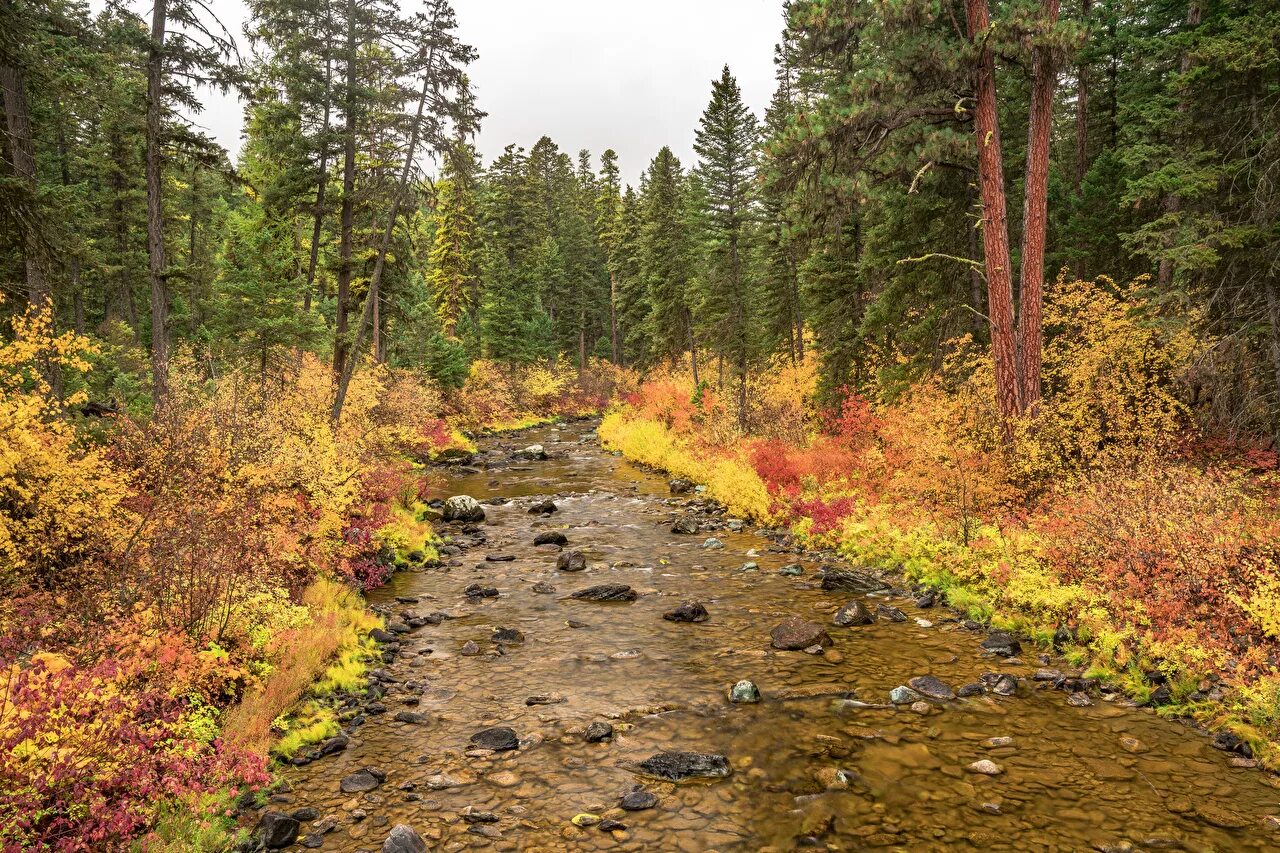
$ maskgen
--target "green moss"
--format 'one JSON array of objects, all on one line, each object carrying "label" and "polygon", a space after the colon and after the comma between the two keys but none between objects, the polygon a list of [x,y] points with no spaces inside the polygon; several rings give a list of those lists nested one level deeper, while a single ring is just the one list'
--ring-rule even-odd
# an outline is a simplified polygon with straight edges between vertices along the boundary
[{"label": "green moss", "polygon": [[330,707],[313,702],[305,704],[297,718],[287,718],[283,723],[286,728],[283,736],[272,749],[274,753],[288,760],[306,747],[316,744],[337,734],[340,729],[335,713]]}]

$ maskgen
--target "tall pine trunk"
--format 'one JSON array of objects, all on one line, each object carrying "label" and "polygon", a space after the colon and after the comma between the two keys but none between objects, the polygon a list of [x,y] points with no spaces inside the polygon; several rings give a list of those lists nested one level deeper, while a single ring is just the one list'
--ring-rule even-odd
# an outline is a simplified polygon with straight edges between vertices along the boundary
[{"label": "tall pine trunk", "polygon": [[422,89],[410,135],[405,158],[392,200],[387,220],[378,249],[363,310],[357,327],[354,343],[340,375],[331,414],[332,421],[335,425],[339,423],[349,385],[360,358],[366,327],[373,326],[375,358],[380,345],[378,324],[379,312],[380,285],[388,251],[403,199],[407,191],[417,147],[434,64],[434,49],[427,63],[423,75]]},{"label": "tall pine trunk", "polygon": [[[1033,73],[1024,197],[1024,212],[1018,319],[1018,342],[1020,349],[1020,409],[1033,414],[1038,410],[1041,393],[1043,287],[1047,224],[1047,193],[1052,122],[1057,73],[1051,48],[1043,43],[1033,47]],[[1042,0],[1042,22],[1046,35],[1058,23],[1059,0]]]},{"label": "tall pine trunk", "polygon": [[616,273],[611,269],[609,274],[610,282],[610,321],[611,343],[611,359],[614,365],[621,365],[620,359],[618,335],[617,306],[617,296]]},{"label": "tall pine trunk", "polygon": [[3,91],[3,100],[9,144],[9,152],[15,176],[28,196],[29,205],[19,225],[22,242],[22,251],[29,303],[33,308],[44,308],[50,301],[51,297],[41,262],[41,255],[36,225],[39,220],[35,210],[37,195],[37,172],[30,111],[27,95],[25,70],[15,65],[2,65],[0,69],[0,87]]},{"label": "tall pine trunk", "polygon": [[[318,166],[316,198],[313,213],[312,233],[304,293],[304,310],[310,311],[317,268],[320,242],[322,234],[327,187],[332,77],[332,54],[326,37],[323,117],[320,134],[320,152]],[[329,5],[326,1],[326,35],[329,31]]]},{"label": "tall pine trunk", "polygon": [[974,79],[976,100],[974,118],[978,155],[984,258],[988,295],[988,311],[998,407],[1006,439],[1012,438],[1012,424],[1020,412],[1014,325],[1014,316],[1005,188],[997,109],[993,52],[985,41],[989,33],[990,13],[988,0],[966,0],[966,15],[969,37],[978,48]]},{"label": "tall pine trunk", "polygon": [[168,304],[167,265],[163,230],[161,133],[163,116],[164,46],[167,17],[167,0],[154,0],[150,41],[147,63],[147,104],[145,142],[145,162],[147,205],[147,226],[150,288],[151,348],[153,395],[157,404],[163,404],[168,395]]}]

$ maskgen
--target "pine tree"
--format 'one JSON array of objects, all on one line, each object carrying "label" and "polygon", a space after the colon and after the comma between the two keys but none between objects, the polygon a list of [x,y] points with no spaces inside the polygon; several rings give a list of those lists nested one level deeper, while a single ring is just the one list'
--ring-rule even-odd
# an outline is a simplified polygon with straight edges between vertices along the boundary
[{"label": "pine tree", "polygon": [[695,377],[697,377],[697,355],[694,337],[693,294],[690,290],[693,249],[686,226],[685,207],[685,176],[679,161],[668,147],[664,146],[650,164],[644,189],[639,246],[639,270],[647,290],[649,309],[646,325],[651,348],[648,361],[676,360],[686,351],[690,353]]},{"label": "pine tree", "polygon": [[478,273],[476,258],[475,205],[469,178],[455,167],[451,167],[444,178],[436,183],[436,204],[432,215],[435,233],[429,260],[427,279],[443,333],[448,338],[457,337],[459,324],[464,315],[473,313],[476,308]]},{"label": "pine tree", "polygon": [[702,321],[710,331],[709,344],[720,356],[729,359],[738,375],[740,427],[745,429],[747,408],[747,376],[750,362],[759,352],[752,338],[757,321],[756,281],[748,269],[753,212],[751,194],[754,185],[757,136],[757,121],[743,103],[739,86],[727,64],[712,85],[712,95],[696,133],[694,148],[700,159],[697,168],[706,205],[707,244]]}]

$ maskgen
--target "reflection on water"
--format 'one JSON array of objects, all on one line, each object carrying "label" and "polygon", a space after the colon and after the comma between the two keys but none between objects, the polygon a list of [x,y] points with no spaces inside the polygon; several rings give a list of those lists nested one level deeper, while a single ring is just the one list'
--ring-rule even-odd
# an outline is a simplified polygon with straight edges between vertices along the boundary
[{"label": "reflection on water", "polygon": [[[1092,707],[1068,707],[1066,692],[1035,689],[1033,656],[1014,664],[979,654],[981,636],[961,629],[941,610],[919,611],[909,601],[889,599],[912,619],[841,629],[829,623],[846,596],[817,588],[815,562],[803,560],[799,578],[777,573],[796,555],[769,552],[770,541],[751,533],[714,532],[726,547],[706,551],[702,536],[674,536],[665,482],[603,452],[589,437],[590,423],[490,441],[475,473],[455,472],[439,493],[514,500],[486,508],[485,542],[465,550],[448,569],[400,574],[372,599],[421,614],[442,610],[457,617],[409,634],[389,674],[385,712],[352,729],[348,750],[289,772],[293,807],[312,806],[339,825],[323,838],[323,851],[378,849],[392,824],[412,824],[436,849],[561,850],[963,849],[984,850],[1275,850],[1280,837],[1265,817],[1280,812],[1280,793],[1263,772],[1235,768],[1200,735],[1144,711],[1097,700]],[[982,697],[935,703],[928,713],[884,706],[890,689],[926,673],[958,686],[994,670],[1026,678],[1017,697]],[[640,777],[633,765],[664,749],[728,755],[735,772],[727,779],[680,785]],[[769,630],[790,614],[825,623],[835,646],[822,656],[770,649]],[[533,547],[535,533],[560,528],[590,562],[586,572],[557,572],[555,546]],[[625,583],[641,593],[633,604],[567,600],[568,593],[600,583]],[[494,753],[472,750],[470,736],[486,726],[510,726],[522,741],[519,750]],[[369,794],[342,794],[339,779],[367,765],[383,769],[387,781]],[[665,621],[661,614],[694,599],[706,605],[711,619],[698,625]],[[639,784],[658,796],[656,808],[618,811],[619,797]],[[764,697],[760,704],[729,704],[726,692],[741,678],[755,681]],[[507,450],[538,441],[554,456],[543,462],[511,462]],[[532,496],[555,494],[559,512],[546,518],[527,513]],[[582,732],[592,722],[612,722],[613,740],[589,744]],[[497,627],[518,629],[525,642],[500,647],[491,640]],[[462,589],[476,582],[499,589],[499,597],[468,600]],[[622,824],[610,830],[570,823],[583,812]],[[991,777],[965,769],[984,758],[1003,771]],[[426,724],[396,722],[398,710],[428,715]],[[486,562],[485,556],[515,555],[512,562]],[[937,626],[922,628],[913,619],[927,615]],[[397,604],[395,597],[419,596],[418,604]],[[473,812],[492,812],[497,822],[483,822]],[[1013,744],[993,747],[984,741],[1004,737]],[[469,640],[481,654],[461,654]],[[525,704],[535,695],[553,704]]]}]

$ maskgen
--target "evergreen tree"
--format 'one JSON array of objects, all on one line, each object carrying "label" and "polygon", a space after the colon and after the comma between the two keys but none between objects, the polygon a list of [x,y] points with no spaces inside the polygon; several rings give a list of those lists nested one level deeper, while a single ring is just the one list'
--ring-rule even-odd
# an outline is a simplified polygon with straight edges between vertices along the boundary
[{"label": "evergreen tree", "polygon": [[648,361],[678,359],[684,352],[689,351],[697,377],[697,355],[694,337],[693,294],[690,289],[693,252],[685,214],[685,176],[679,161],[668,147],[664,146],[650,164],[644,189],[639,245],[639,270],[647,290],[649,309],[646,325],[651,348]]},{"label": "evergreen tree", "polygon": [[759,353],[754,341],[757,313],[756,282],[748,267],[753,211],[751,197],[754,182],[757,135],[756,119],[743,103],[737,81],[726,64],[719,79],[713,81],[711,98],[696,133],[694,148],[700,158],[697,170],[706,207],[707,253],[701,322],[709,329],[708,343],[721,357],[729,359],[738,375],[740,426],[744,427],[747,408],[747,377],[750,361]]}]

